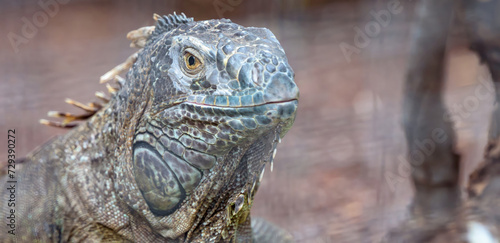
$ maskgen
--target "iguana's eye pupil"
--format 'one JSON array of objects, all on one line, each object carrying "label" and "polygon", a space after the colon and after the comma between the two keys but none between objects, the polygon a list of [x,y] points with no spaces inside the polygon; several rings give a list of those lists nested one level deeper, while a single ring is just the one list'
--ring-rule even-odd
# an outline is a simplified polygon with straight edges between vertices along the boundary
[{"label": "iguana's eye pupil", "polygon": [[195,65],[195,61],[196,61],[194,56],[191,55],[188,59],[188,63],[190,67],[191,66]]},{"label": "iguana's eye pupil", "polygon": [[188,51],[186,51],[183,56],[184,64],[184,68],[185,66],[187,72],[191,74],[195,74],[201,71],[202,64],[203,64],[199,57],[195,54],[192,53]]}]

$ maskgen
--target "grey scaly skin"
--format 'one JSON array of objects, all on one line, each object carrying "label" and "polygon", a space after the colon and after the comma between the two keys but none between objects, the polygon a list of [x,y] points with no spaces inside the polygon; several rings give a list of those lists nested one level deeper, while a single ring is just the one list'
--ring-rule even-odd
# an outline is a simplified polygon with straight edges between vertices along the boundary
[{"label": "grey scaly skin", "polygon": [[[7,234],[8,227],[1,223],[0,241],[57,241],[214,242],[251,242],[254,235],[263,240],[272,239],[264,234],[281,234],[271,226],[267,233],[251,232],[250,208],[267,164],[272,163],[278,143],[293,124],[298,103],[299,92],[283,49],[272,33],[265,28],[243,27],[225,19],[218,20],[194,21],[182,15],[171,15],[159,19],[155,29],[127,75],[124,85],[103,109],[63,136],[55,138],[28,155],[23,168],[17,170],[16,215],[16,235]],[[8,216],[8,207],[4,202],[0,208],[3,220]],[[10,194],[5,190],[7,177],[1,179],[3,199]]]}]

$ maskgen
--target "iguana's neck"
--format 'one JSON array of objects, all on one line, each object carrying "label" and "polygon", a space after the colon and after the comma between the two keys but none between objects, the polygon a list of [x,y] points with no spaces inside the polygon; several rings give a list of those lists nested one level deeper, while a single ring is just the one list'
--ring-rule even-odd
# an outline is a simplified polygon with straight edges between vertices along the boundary
[{"label": "iguana's neck", "polygon": [[98,161],[100,162],[111,159],[118,145],[119,134],[118,130],[116,112],[112,111],[115,106],[116,100],[112,99],[105,107],[94,115],[88,120],[78,126],[63,136],[61,147],[64,147],[64,152],[66,155],[65,163],[85,162],[88,160]]},{"label": "iguana's neck", "polygon": [[[123,240],[124,235],[117,232],[128,224],[128,220],[139,220],[127,214],[127,210],[120,201],[124,198],[123,192],[130,193],[131,189],[121,189],[134,183],[127,170],[127,158],[131,155],[127,151],[128,132],[124,130],[119,121],[123,117],[117,108],[119,100],[114,98],[104,108],[93,116],[89,120],[75,128],[61,138],[58,145],[62,150],[64,158],[59,158],[57,163],[61,163],[59,169],[61,189],[66,198],[74,199],[71,205],[60,205],[66,214],[84,215],[79,220],[68,224],[73,226],[73,230],[88,232],[96,231],[93,227],[103,228],[99,232],[110,232],[119,239]],[[120,218],[120,220],[109,220],[110,213],[113,219]],[[135,195],[134,199],[139,197]]]}]

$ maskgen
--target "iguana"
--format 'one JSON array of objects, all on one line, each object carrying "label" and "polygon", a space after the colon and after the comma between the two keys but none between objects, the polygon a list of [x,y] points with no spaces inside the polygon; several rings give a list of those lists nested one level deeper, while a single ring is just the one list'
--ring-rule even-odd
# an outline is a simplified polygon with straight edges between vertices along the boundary
[{"label": "iguana", "polygon": [[[88,118],[64,135],[54,138],[28,155],[15,169],[15,207],[7,206],[12,178],[1,177],[3,203],[0,207],[2,218],[0,242],[97,242],[104,241],[157,242],[225,242],[278,241],[280,230],[262,221],[251,222],[250,209],[267,163],[271,168],[277,145],[293,124],[298,104],[299,91],[294,81],[294,73],[288,62],[282,47],[272,32],[265,28],[243,27],[226,19],[198,21],[176,13],[162,17],[155,15],[156,25],[131,32],[134,46],[143,48],[130,58],[128,63],[117,67],[112,74],[131,66],[125,79],[118,78],[122,88],[109,88],[114,94],[105,106],[74,104],[89,111],[95,111],[93,115],[77,117],[60,113],[68,119]],[[11,209],[15,209],[15,236],[8,232],[13,229],[7,225]],[[256,224],[260,230],[252,231],[251,224]]]}]

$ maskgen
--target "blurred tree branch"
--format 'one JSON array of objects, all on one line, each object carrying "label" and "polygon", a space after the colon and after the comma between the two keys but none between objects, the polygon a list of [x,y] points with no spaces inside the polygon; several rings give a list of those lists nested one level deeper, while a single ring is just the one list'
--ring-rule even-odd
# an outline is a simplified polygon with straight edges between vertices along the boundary
[{"label": "blurred tree branch", "polygon": [[403,111],[403,125],[406,138],[409,159],[412,169],[412,180],[415,189],[415,193],[411,207],[411,216],[410,221],[389,233],[387,242],[429,242],[455,214],[456,209],[460,202],[459,173],[460,163],[460,156],[454,151],[455,141],[455,134],[451,122],[443,119],[446,111],[443,101],[446,44],[453,14],[454,0],[424,0],[417,3],[416,14],[416,20],[412,28],[410,56],[405,81]]},{"label": "blurred tree branch", "polygon": [[[461,204],[459,181],[459,157],[454,151],[455,136],[451,123],[442,119],[445,110],[442,99],[445,63],[446,40],[454,2],[450,0],[441,0],[437,1],[423,0],[417,11],[417,19],[412,37],[411,53],[404,91],[405,97],[403,109],[403,123],[413,170],[412,177],[415,188],[415,195],[412,206],[412,218],[407,223],[388,234],[387,242],[486,242],[497,242],[500,237],[500,214],[498,210],[500,203],[500,33],[500,0],[462,0],[457,12],[464,19],[472,49],[478,53],[482,62],[486,63],[491,73],[495,87],[496,99],[490,123],[489,140],[486,148],[484,162],[471,174],[467,190],[469,197]],[[432,151],[423,158],[416,159],[415,152],[420,151]],[[439,143],[439,139],[433,138],[437,131],[441,131],[445,142]]]},{"label": "blurred tree branch", "polygon": [[452,214],[460,199],[458,180],[459,180],[459,156],[454,152],[455,136],[451,122],[443,120],[446,110],[443,103],[443,94],[446,43],[454,5],[454,0],[423,0],[417,10],[417,20],[413,28],[411,50],[404,91],[403,122],[407,143],[409,156],[413,169],[412,177],[415,188],[415,197],[413,203],[413,215],[429,215],[438,214],[440,218],[448,217]]}]

